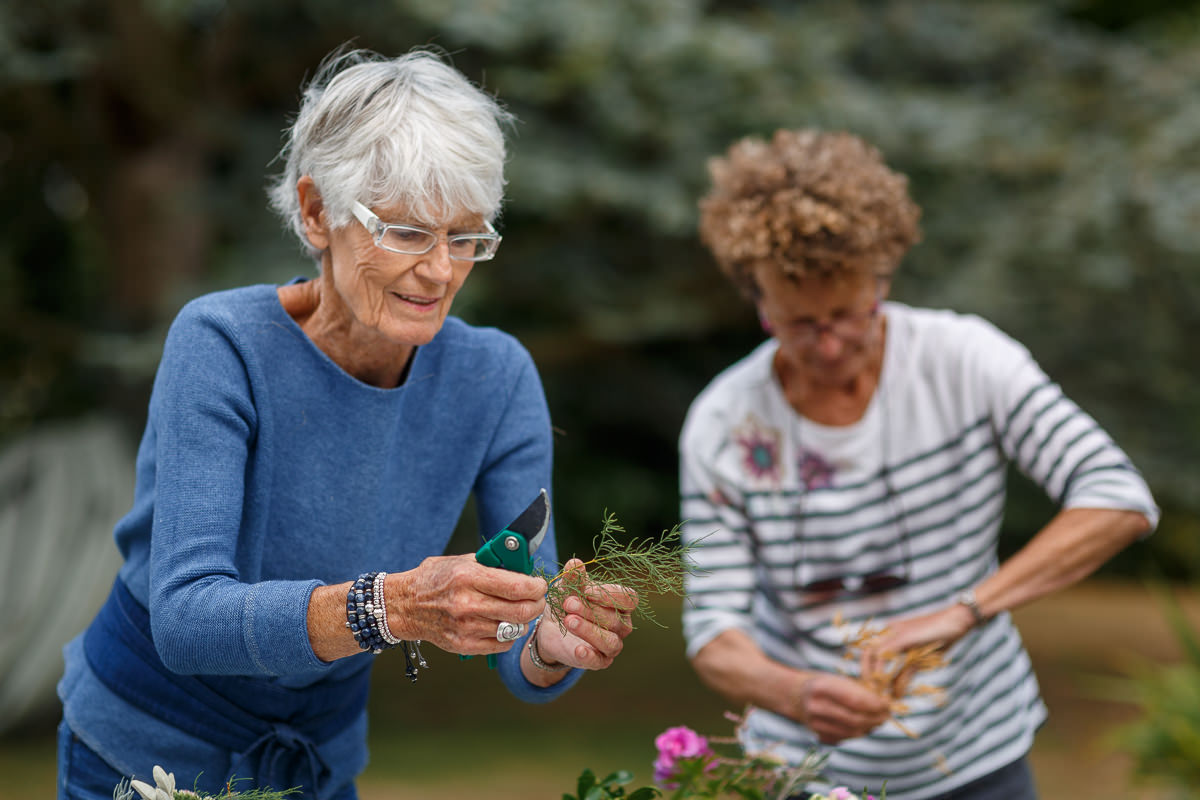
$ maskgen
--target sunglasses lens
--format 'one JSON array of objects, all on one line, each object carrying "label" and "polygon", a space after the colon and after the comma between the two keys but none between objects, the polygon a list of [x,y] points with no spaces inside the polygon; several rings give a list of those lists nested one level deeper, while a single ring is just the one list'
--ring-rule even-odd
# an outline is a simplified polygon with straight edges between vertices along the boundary
[{"label": "sunglasses lens", "polygon": [[845,589],[845,584],[842,578],[837,577],[814,581],[804,585],[802,589],[807,592],[822,593],[841,591]]},{"label": "sunglasses lens", "polygon": [[885,573],[876,573],[859,578],[855,576],[845,577],[832,577],[811,582],[801,587],[803,591],[817,594],[835,592],[847,592],[853,594],[870,594],[888,591],[895,589],[907,584],[907,580],[904,576]]},{"label": "sunglasses lens", "polygon": [[865,576],[863,579],[863,589],[867,592],[879,592],[886,591],[897,588],[903,585],[907,582],[903,576],[881,573]]}]

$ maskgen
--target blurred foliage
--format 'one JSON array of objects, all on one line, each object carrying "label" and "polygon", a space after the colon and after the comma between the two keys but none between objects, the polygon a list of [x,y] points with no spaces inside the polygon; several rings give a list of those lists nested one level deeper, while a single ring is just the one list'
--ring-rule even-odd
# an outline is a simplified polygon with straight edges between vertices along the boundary
[{"label": "blurred foliage", "polygon": [[[195,0],[49,0],[0,6],[0,389],[0,438],[44,421],[100,407],[122,414],[136,434],[166,323],[184,300],[202,291],[314,272],[266,209],[263,187],[303,81],[325,53],[346,40],[388,53],[434,44],[517,113],[501,258],[474,274],[455,311],[474,322],[502,326],[526,342],[541,366],[558,431],[556,512],[566,549],[584,548],[610,507],[636,536],[668,529],[677,521],[676,437],[688,404],[709,379],[759,341],[755,321],[695,240],[695,202],[706,186],[705,161],[738,137],[801,125],[850,129],[880,146],[890,163],[911,176],[914,196],[924,209],[925,239],[906,260],[895,290],[898,300],[981,313],[1027,344],[1043,366],[1128,449],[1167,512],[1159,533],[1124,568],[1149,553],[1180,575],[1198,573],[1200,398],[1193,344],[1200,331],[1200,18],[1196,2],[1120,3],[1108,0],[1002,2],[637,0],[364,0],[359,3]],[[1018,543],[1045,519],[1045,504],[1017,480],[1006,531]]]},{"label": "blurred foliage", "polygon": [[1132,758],[1134,774],[1139,780],[1175,788],[1180,798],[1193,797],[1200,782],[1200,632],[1193,628],[1177,599],[1167,591],[1159,589],[1158,593],[1168,621],[1177,638],[1184,657],[1180,663],[1166,665],[1139,660],[1130,670],[1132,677],[1112,693],[1120,699],[1134,701],[1140,708],[1143,717],[1116,730],[1108,737],[1115,747]]}]

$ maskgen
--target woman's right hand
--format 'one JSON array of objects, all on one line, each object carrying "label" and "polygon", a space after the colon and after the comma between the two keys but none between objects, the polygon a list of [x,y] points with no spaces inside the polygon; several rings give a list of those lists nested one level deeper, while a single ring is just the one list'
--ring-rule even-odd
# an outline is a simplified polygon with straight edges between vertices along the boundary
[{"label": "woman's right hand", "polygon": [[799,690],[797,720],[814,732],[822,743],[832,744],[865,735],[889,719],[891,714],[888,700],[856,681],[843,676],[825,673],[806,673]]},{"label": "woman's right hand", "polygon": [[693,656],[693,665],[704,682],[737,703],[750,705],[777,713],[809,728],[824,743],[832,744],[866,734],[890,718],[889,702],[856,680],[832,673],[799,670],[769,658],[745,630],[731,628],[721,632]]},{"label": "woman's right hand", "polygon": [[514,646],[512,641],[501,642],[496,637],[498,624],[502,622],[529,623],[544,611],[547,586],[545,579],[479,564],[473,554],[427,557],[417,568],[401,573],[389,573],[385,580],[388,628],[396,638],[429,642],[448,652],[466,655],[477,655],[504,652]]}]

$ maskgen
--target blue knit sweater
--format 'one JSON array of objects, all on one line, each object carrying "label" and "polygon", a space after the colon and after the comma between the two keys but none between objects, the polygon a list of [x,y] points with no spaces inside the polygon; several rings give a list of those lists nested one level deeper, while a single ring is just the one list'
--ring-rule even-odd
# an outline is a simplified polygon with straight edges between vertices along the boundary
[{"label": "blue knit sweater", "polygon": [[[313,344],[279,304],[275,286],[262,285],[216,293],[189,302],[170,328],[152,394],[146,430],[139,450],[133,509],[115,527],[116,544],[125,560],[118,576],[149,611],[154,645],[168,670],[187,675],[237,675],[291,688],[333,683],[369,667],[375,657],[365,654],[326,664],[314,655],[307,635],[306,610],[314,587],[347,581],[368,570],[405,571],[444,551],[469,495],[475,496],[481,534],[494,533],[518,515],[543,487],[550,488],[552,447],[549,415],[538,374],[528,353],[509,335],[449,318],[433,341],[417,350],[405,384],[389,391],[366,385],[348,375]],[[67,721],[81,738],[122,774],[148,775],[154,763],[175,771],[181,785],[190,786],[194,772],[226,770],[232,756],[115,696],[92,672],[78,638],[65,648],[66,671],[59,690]],[[322,757],[336,769],[332,785],[351,780],[366,763],[364,714],[345,734],[322,745]],[[551,689],[536,688],[519,673],[520,642],[500,658],[499,675],[513,695],[532,703],[552,699],[579,678],[578,671]],[[556,547],[550,530],[536,561],[552,568]]]}]

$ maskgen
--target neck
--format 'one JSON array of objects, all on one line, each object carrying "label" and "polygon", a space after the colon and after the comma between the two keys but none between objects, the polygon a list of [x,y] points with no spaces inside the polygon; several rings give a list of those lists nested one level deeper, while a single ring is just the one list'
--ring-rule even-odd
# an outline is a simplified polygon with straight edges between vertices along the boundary
[{"label": "neck", "polygon": [[879,384],[883,362],[882,336],[878,346],[873,348],[862,369],[843,379],[832,381],[801,362],[789,359],[782,349],[777,350],[774,361],[774,370],[788,404],[799,414],[820,424],[840,426],[853,424],[863,417]]},{"label": "neck", "polygon": [[416,350],[415,346],[398,344],[387,339],[374,330],[358,322],[344,305],[327,299],[336,291],[327,282],[324,270],[317,280],[280,287],[278,292],[282,306],[318,348],[350,375],[367,384],[381,388],[394,388],[403,382],[409,362]]}]

